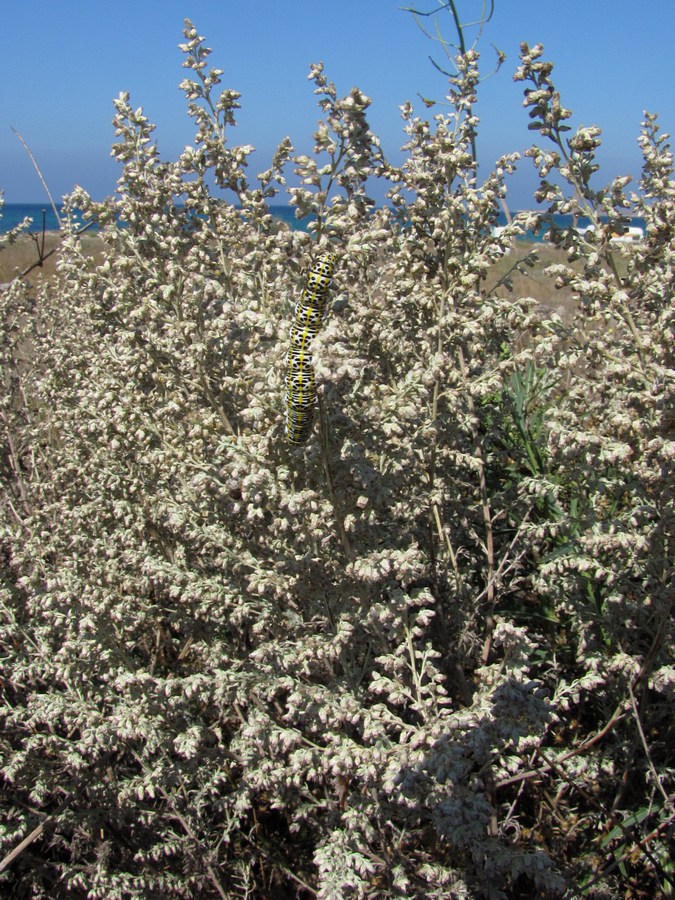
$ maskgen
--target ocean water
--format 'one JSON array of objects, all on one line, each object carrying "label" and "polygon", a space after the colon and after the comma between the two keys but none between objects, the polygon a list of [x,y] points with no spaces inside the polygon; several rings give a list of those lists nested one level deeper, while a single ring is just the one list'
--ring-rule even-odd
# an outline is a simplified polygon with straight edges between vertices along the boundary
[{"label": "ocean water", "polygon": [[[27,204],[5,203],[0,210],[0,234],[5,234],[22,222],[25,217],[29,217],[33,220],[29,230],[34,233],[41,232],[43,227],[49,231],[59,230],[59,224],[53,209],[49,204]],[[274,215],[295,229],[305,231],[309,220],[296,220],[294,208],[284,205],[273,206],[269,206]],[[63,210],[63,204],[55,204],[60,216]]]},{"label": "ocean water", "polygon": [[[57,230],[59,226],[51,206],[42,204],[19,204],[5,203],[0,210],[0,234],[5,234],[20,223],[27,216],[33,220],[30,230],[35,233],[42,230],[43,224],[43,214],[46,230]],[[61,213],[62,205],[58,205],[57,208]]]},{"label": "ocean water", "polygon": [[[20,223],[27,216],[33,220],[30,229],[33,233],[41,232],[43,226],[47,230],[58,230],[58,222],[51,206],[43,204],[14,204],[6,203],[0,211],[0,234],[4,234]],[[295,230],[307,230],[309,219],[296,220],[294,208],[286,205],[271,205],[270,210],[275,216],[285,222]],[[573,225],[572,215],[556,217],[556,223],[563,227]],[[535,241],[542,241],[544,236],[543,232],[528,234],[528,239]],[[632,220],[631,225],[644,228],[645,224],[644,220],[637,218]],[[586,227],[591,223],[582,216],[578,222],[578,227]],[[498,225],[506,225],[506,220],[504,214],[500,212]],[[61,213],[62,205],[57,203],[57,210]]]}]

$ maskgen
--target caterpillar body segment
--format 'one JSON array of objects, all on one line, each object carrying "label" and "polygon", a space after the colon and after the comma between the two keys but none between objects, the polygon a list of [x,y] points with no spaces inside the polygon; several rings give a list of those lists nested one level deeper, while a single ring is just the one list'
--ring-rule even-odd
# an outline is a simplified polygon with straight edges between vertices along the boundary
[{"label": "caterpillar body segment", "polygon": [[313,405],[304,409],[289,410],[287,413],[287,436],[288,440],[291,444],[298,445],[304,443],[308,438],[313,426],[314,418],[314,407]]},{"label": "caterpillar body segment", "polygon": [[293,373],[289,373],[287,379],[287,387],[289,392],[295,392],[299,390],[305,391],[314,389],[314,369],[311,365]]},{"label": "caterpillar body segment", "polygon": [[327,275],[330,279],[332,275],[336,260],[336,254],[328,251],[323,251],[316,259],[310,268],[310,274],[315,273]]},{"label": "caterpillar body segment", "polygon": [[295,446],[300,446],[306,442],[311,432],[311,426],[306,429],[296,429],[291,426],[288,426],[287,431],[287,438],[289,443]]},{"label": "caterpillar body segment", "polygon": [[300,445],[308,439],[313,426],[316,398],[315,375],[311,358],[310,345],[323,323],[327,302],[327,297],[336,260],[335,253],[321,252],[310,267],[301,296],[295,306],[294,317],[289,333],[290,346],[287,357],[287,391],[286,395],[287,411],[286,433],[288,442],[293,445]]},{"label": "caterpillar body segment", "polygon": [[310,306],[324,312],[326,303],[327,295],[326,291],[305,288],[302,293],[297,305],[300,306]]},{"label": "caterpillar body segment", "polygon": [[290,377],[295,374],[308,370],[312,366],[311,357],[308,351],[304,349],[291,349],[288,354],[287,363],[288,376]]},{"label": "caterpillar body segment", "polygon": [[313,264],[308,275],[306,286],[307,291],[317,290],[325,292],[329,288],[336,259],[335,255],[331,253],[322,253]]},{"label": "caterpillar body segment", "polygon": [[294,322],[291,326],[289,336],[291,344],[291,348],[303,351],[309,352],[309,345],[318,332],[318,327],[314,328]]},{"label": "caterpillar body segment", "polygon": [[314,370],[311,365],[308,370],[304,370],[289,376],[287,381],[288,395],[289,398],[299,395],[315,394]]},{"label": "caterpillar body segment", "polygon": [[306,429],[311,428],[314,419],[315,407],[309,407],[304,412],[300,411],[287,414],[287,423],[295,429]]},{"label": "caterpillar body segment", "polygon": [[324,292],[328,290],[331,280],[330,276],[327,276],[323,274],[315,273],[310,273],[306,286],[306,290],[311,293],[314,292]]},{"label": "caterpillar body segment", "polygon": [[295,310],[295,317],[294,324],[318,331],[323,321],[324,311],[314,306],[302,304],[297,304]]}]

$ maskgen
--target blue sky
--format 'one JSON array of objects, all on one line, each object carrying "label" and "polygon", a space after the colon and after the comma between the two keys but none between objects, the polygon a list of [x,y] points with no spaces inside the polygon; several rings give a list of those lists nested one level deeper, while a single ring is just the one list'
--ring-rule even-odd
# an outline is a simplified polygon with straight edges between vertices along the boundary
[{"label": "blue sky", "polygon": [[[110,158],[112,99],[125,89],[156,125],[161,156],[173,159],[194,136],[178,84],[186,74],[179,49],[184,17],[190,17],[213,51],[212,64],[224,69],[223,85],[242,92],[242,107],[231,140],[255,145],[251,174],[265,169],[278,142],[288,134],[299,152],[307,152],[319,112],[307,76],[310,63],[324,60],[327,76],[343,95],[356,84],[373,99],[370,121],[390,159],[399,160],[403,136],[398,106],[410,99],[424,115],[419,95],[442,99],[446,84],[427,57],[443,60],[442,51],[418,29],[411,15],[401,10],[407,0],[113,0],[33,0],[4,0],[2,20],[4,38],[0,64],[0,187],[7,202],[44,202],[46,197],[31,162],[11,129],[16,128],[28,143],[55,197],[60,197],[79,183],[98,200],[114,191],[119,169]],[[520,40],[545,43],[545,57],[555,62],[555,77],[564,105],[574,110],[573,125],[599,124],[603,130],[602,181],[619,174],[639,175],[640,157],[636,142],[644,109],[659,113],[664,131],[675,129],[673,42],[675,35],[675,4],[646,0],[571,0],[563,4],[546,4],[538,0],[496,0],[493,19],[486,27],[479,46],[486,74],[494,65],[493,43],[508,56],[500,72],[480,86],[479,158],[484,172],[502,152],[523,151],[537,136],[527,131],[528,116],[522,105],[522,84],[512,82]],[[524,159],[511,185],[511,208],[532,206],[533,164]],[[466,22],[480,14],[482,0],[457,0]],[[437,18],[447,36],[454,38],[448,13]],[[439,0],[416,0],[418,9],[434,10]]]}]

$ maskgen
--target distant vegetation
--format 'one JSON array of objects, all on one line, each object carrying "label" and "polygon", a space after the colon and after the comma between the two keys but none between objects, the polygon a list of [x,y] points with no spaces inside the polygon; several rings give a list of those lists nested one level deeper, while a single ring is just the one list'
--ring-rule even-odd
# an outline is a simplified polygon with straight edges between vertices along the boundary
[{"label": "distant vegetation", "polygon": [[[0,476],[0,892],[16,898],[496,898],[672,896],[674,880],[673,456],[673,249],[675,198],[670,147],[649,115],[640,138],[645,165],[635,194],[621,177],[600,190],[591,185],[600,130],[572,127],[540,48],[523,45],[519,70],[537,143],[528,153],[540,175],[537,213],[519,215],[499,235],[493,229],[518,157],[505,156],[479,181],[474,160],[478,54],[466,46],[448,83],[447,105],[403,111],[407,159],[392,167],[367,124],[368,99],[358,88],[341,98],[319,64],[310,71],[321,112],[313,156],[300,156],[283,140],[269,170],[249,181],[245,162],[252,148],[229,142],[240,95],[225,89],[197,30],[186,21],[184,91],[196,141],[173,163],[159,158],[151,124],[125,94],[115,100],[119,194],[99,204],[79,190],[68,200],[99,228],[97,250],[65,227],[55,270],[16,279],[0,295]],[[338,254],[328,317],[312,347],[319,397],[315,432],[301,448],[289,447],[284,432],[288,329],[307,267],[320,247]],[[315,218],[311,233],[279,228],[269,211],[291,165],[302,181],[287,192],[300,213]],[[620,246],[610,240],[632,214],[647,221],[644,242]],[[553,227],[553,216],[579,212],[598,226],[592,235]],[[542,221],[551,227],[547,249],[516,242]],[[375,209],[366,191],[372,177],[388,183],[388,208]],[[5,282],[30,259],[14,257],[1,271]]]}]

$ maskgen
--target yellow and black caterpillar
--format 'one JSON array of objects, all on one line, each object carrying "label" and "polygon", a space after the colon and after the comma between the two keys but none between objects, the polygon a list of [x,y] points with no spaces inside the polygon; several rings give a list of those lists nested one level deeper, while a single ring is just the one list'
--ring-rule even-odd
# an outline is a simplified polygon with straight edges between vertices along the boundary
[{"label": "yellow and black caterpillar", "polygon": [[314,371],[309,346],[322,324],[325,311],[328,291],[336,258],[332,252],[322,252],[311,266],[300,298],[295,307],[294,318],[290,331],[290,346],[287,359],[287,437],[290,444],[299,445],[306,441],[312,429],[316,399]]}]

